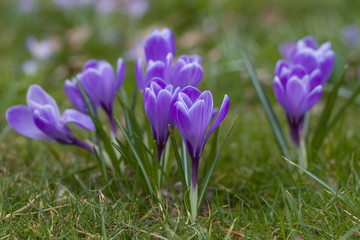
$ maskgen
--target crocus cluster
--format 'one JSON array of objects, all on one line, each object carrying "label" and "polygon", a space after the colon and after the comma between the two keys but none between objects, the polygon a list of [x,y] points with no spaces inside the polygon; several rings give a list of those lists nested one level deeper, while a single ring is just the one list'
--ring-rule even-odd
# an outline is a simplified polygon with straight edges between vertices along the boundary
[{"label": "crocus cluster", "polygon": [[286,116],[290,127],[290,135],[293,143],[298,147],[303,137],[302,134],[305,113],[311,109],[320,99],[322,95],[323,86],[329,78],[333,68],[335,57],[334,53],[331,49],[331,44],[328,42],[323,44],[319,47],[313,37],[309,36],[298,41],[295,46],[289,45],[284,49],[284,54],[287,58],[278,61],[275,68],[274,79],[273,83],[275,96],[278,101],[286,112]]},{"label": "crocus cluster", "polygon": [[139,90],[142,91],[147,87],[152,78],[157,77],[162,79],[167,84],[171,84],[175,87],[185,87],[189,85],[196,87],[201,81],[203,74],[203,70],[201,64],[201,58],[196,55],[191,56],[189,55],[184,55],[180,56],[174,67],[173,62],[176,49],[175,48],[175,42],[173,34],[170,29],[165,28],[161,31],[154,29],[146,40],[144,46],[146,62],[146,72],[143,71],[143,62],[142,58],[139,58],[136,65],[136,80]]},{"label": "crocus cluster", "polygon": [[[183,141],[192,160],[192,175],[190,197],[191,213],[194,220],[197,212],[197,177],[200,157],[203,151],[205,144],[210,136],[225,118],[229,108],[229,97],[225,95],[220,111],[214,110],[212,94],[208,91],[202,92],[195,87],[201,82],[203,73],[200,57],[184,55],[180,56],[174,67],[173,60],[175,53],[175,43],[173,34],[168,28],[161,31],[155,29],[147,39],[144,46],[146,59],[146,69],[145,73],[143,72],[142,59],[139,59],[136,66],[136,78],[139,89],[144,92],[143,102],[146,115],[150,123],[153,136],[157,144],[158,156],[160,162],[163,149],[168,139],[169,134],[168,125],[173,129],[174,123],[179,130]],[[218,115],[209,128],[210,123],[216,114]]]},{"label": "crocus cluster", "polygon": [[17,132],[25,136],[36,139],[48,141],[55,141],[64,144],[69,144],[76,145],[92,152],[92,147],[74,136],[66,124],[72,122],[80,127],[92,131],[96,129],[90,117],[78,111],[72,109],[68,109],[61,115],[55,100],[38,85],[33,85],[29,87],[27,94],[27,106],[23,105],[17,105],[9,108],[6,113],[6,118],[10,126]]}]

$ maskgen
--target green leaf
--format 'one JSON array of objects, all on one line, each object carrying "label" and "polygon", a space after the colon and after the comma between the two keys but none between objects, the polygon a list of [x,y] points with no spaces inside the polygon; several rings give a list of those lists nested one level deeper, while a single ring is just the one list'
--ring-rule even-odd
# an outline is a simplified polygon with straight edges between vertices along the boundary
[{"label": "green leaf", "polygon": [[186,169],[183,168],[182,161],[179,154],[178,149],[174,135],[173,130],[172,130],[170,125],[168,126],[169,132],[169,134],[173,150],[178,167],[180,171],[180,179],[182,183],[183,189],[184,194],[188,187],[185,177],[185,173]]},{"label": "green leaf", "polygon": [[341,74],[335,85],[334,85],[332,90],[328,96],[326,103],[326,104],[319,120],[316,128],[314,132],[313,138],[311,144],[311,150],[312,148],[311,155],[314,150],[319,149],[326,135],[329,131],[328,127],[327,129],[328,124],[327,124],[330,119],[333,108],[338,95],[338,91],[343,82],[345,77],[345,73],[348,67],[349,66],[345,65]]},{"label": "green leaf", "polygon": [[204,182],[200,191],[199,199],[198,203],[198,207],[199,209],[201,205],[204,198],[206,194],[209,182],[212,174],[215,168],[217,162],[220,156],[220,154],[224,146],[226,141],[228,138],[231,131],[232,130],[236,120],[236,117],[235,117],[226,134],[218,152],[217,153],[205,178]]},{"label": "green leaf", "polygon": [[283,156],[288,157],[290,156],[287,144],[285,139],[283,133],[276,116],[274,113],[270,103],[266,94],[264,91],[258,78],[250,61],[245,53],[243,53],[242,59],[247,70],[254,87],[261,103],[265,111],[268,120],[270,124],[276,139],[281,152]]},{"label": "green leaf", "polygon": [[316,176],[307,170],[303,168],[297,164],[284,157],[284,160],[291,164],[292,165],[296,167],[307,174],[308,175],[323,186],[329,191],[332,193],[344,203],[352,208],[354,208],[353,204],[345,197],[341,194],[336,191],[327,184],[320,179]]},{"label": "green leaf", "polygon": [[136,147],[133,143],[131,138],[128,133],[121,124],[118,120],[116,120],[117,124],[122,132],[126,141],[129,145],[132,152],[137,162],[143,177],[144,177],[145,182],[147,189],[150,194],[154,194],[154,193],[149,176],[144,166],[143,161],[140,157],[138,153],[138,149]]}]

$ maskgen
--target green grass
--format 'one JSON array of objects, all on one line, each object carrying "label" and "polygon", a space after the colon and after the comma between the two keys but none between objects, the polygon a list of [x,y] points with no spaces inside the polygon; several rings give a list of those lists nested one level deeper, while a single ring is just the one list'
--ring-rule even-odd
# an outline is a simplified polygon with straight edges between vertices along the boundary
[{"label": "green grass", "polygon": [[[16,4],[10,0],[0,2],[0,232],[0,239],[44,239],[48,238],[69,239],[83,238],[124,239],[221,239],[225,238],[256,239],[356,239],[360,237],[360,119],[360,105],[353,104],[335,126],[309,162],[309,171],[340,195],[333,193],[318,181],[283,159],[255,91],[241,60],[242,50],[247,52],[269,97],[286,136],[288,132],[285,117],[272,92],[273,69],[279,57],[277,46],[280,42],[298,39],[310,34],[320,43],[330,40],[336,55],[335,77],[339,74],[344,64],[359,58],[360,53],[348,48],[341,41],[340,31],[345,24],[352,23],[360,27],[359,13],[360,5],[353,1],[284,1],[219,1],[213,0],[201,3],[190,1],[153,1],[149,12],[141,19],[133,19],[121,14],[100,17],[89,10],[72,10],[64,13],[53,8],[50,1],[42,1],[44,5],[35,15],[18,14]],[[7,108],[15,104],[25,104],[26,90],[30,84],[39,84],[57,100],[61,110],[71,106],[63,91],[63,81],[78,72],[88,58],[107,59],[114,65],[117,58],[124,55],[140,36],[145,37],[153,27],[166,27],[173,29],[176,38],[177,54],[199,54],[202,58],[205,74],[199,89],[213,91],[215,105],[219,106],[225,93],[229,95],[231,103],[229,114],[220,129],[219,136],[221,141],[236,114],[237,120],[212,176],[207,194],[196,223],[191,223],[189,216],[182,215],[167,184],[162,189],[162,205],[155,202],[144,192],[135,176],[135,171],[129,167],[125,177],[132,183],[130,188],[122,178],[111,178],[109,186],[102,186],[101,170],[97,168],[95,157],[81,149],[28,139],[14,132],[8,127],[4,116]],[[31,58],[25,47],[25,40],[30,34],[40,38],[51,36],[59,40],[62,48],[48,61],[42,63],[38,72],[32,76],[23,75],[21,68],[23,61]],[[135,86],[133,61],[126,60],[127,71],[124,87],[130,96]],[[356,66],[350,65],[344,87],[354,90],[357,86]],[[325,103],[324,99],[313,109],[309,135],[314,131]],[[76,47],[69,39],[72,33],[80,31],[80,27],[89,33],[88,37]],[[181,196],[178,172],[174,169],[170,178]],[[208,145],[200,162],[200,185],[204,179],[201,173],[210,149]],[[124,118],[120,107],[117,103],[115,110],[118,120]],[[292,147],[290,161],[296,162],[296,151]],[[340,108],[346,100],[338,98],[335,108]],[[141,99],[138,95],[137,112],[141,110]]]}]

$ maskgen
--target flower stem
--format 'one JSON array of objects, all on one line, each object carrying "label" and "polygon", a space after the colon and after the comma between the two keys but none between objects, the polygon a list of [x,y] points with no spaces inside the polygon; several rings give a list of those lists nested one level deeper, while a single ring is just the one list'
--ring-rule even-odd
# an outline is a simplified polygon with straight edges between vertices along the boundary
[{"label": "flower stem", "polygon": [[300,139],[300,143],[298,148],[299,160],[299,164],[302,168],[307,169],[308,165],[307,154],[306,146],[304,137],[301,137]]},{"label": "flower stem", "polygon": [[198,188],[196,182],[195,185],[192,185],[190,191],[190,199],[191,215],[192,221],[195,222],[197,214],[197,210],[198,192]]},{"label": "flower stem", "polygon": [[191,216],[193,221],[195,222],[197,214],[197,210],[198,194],[197,178],[198,170],[198,160],[194,160],[193,158],[192,169],[192,181],[190,191],[190,198]]}]

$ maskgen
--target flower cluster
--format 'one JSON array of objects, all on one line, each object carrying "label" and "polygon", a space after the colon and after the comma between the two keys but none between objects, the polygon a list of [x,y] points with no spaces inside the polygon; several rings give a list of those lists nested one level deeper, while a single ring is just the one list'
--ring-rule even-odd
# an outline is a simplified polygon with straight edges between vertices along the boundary
[{"label": "flower cluster", "polygon": [[[136,76],[139,89],[144,91],[144,104],[145,112],[151,125],[153,136],[157,143],[158,147],[158,159],[160,160],[163,148],[168,138],[168,124],[173,128],[174,124],[178,127],[193,162],[193,177],[197,175],[198,164],[201,153],[207,140],[213,131],[217,128],[224,118],[229,108],[229,99],[226,95],[224,101],[217,118],[205,137],[206,130],[213,116],[213,101],[211,93],[208,91],[201,92],[195,87],[200,83],[203,73],[200,56],[181,55],[173,68],[173,57],[175,54],[175,42],[173,34],[168,28],[161,31],[154,29],[146,40],[144,45],[144,49],[147,62],[147,68],[144,76],[142,69],[142,59],[138,60],[136,68]],[[193,185],[196,185],[196,177],[193,180]]]},{"label": "flower cluster", "polygon": [[287,58],[278,61],[275,68],[275,75],[273,84],[275,96],[278,101],[286,112],[286,116],[290,127],[290,135],[293,142],[298,147],[302,138],[303,125],[305,113],[311,109],[321,98],[323,89],[323,85],[329,78],[333,68],[335,59],[334,53],[331,49],[331,44],[328,42],[323,44],[319,47],[313,37],[309,36],[300,40],[294,45],[288,45],[284,48],[284,54]]},{"label": "flower cluster", "polygon": [[[161,162],[164,148],[169,138],[169,125],[172,130],[176,124],[192,161],[192,181],[191,181],[193,201],[191,201],[192,216],[196,217],[197,201],[197,176],[200,157],[203,151],[205,144],[211,135],[224,119],[229,109],[229,99],[226,94],[219,111],[214,109],[212,95],[209,90],[202,92],[195,87],[201,82],[203,74],[200,57],[196,55],[192,56],[186,55],[180,56],[174,65],[175,43],[173,33],[168,29],[159,30],[155,29],[148,37],[144,45],[146,60],[146,72],[143,71],[142,60],[138,59],[135,71],[137,85],[143,93],[143,102],[145,113],[150,124],[153,138],[157,145],[157,153],[158,161]],[[40,87],[35,84],[28,89],[27,106],[14,106],[8,109],[6,115],[8,123],[15,131],[28,137],[48,141],[54,141],[64,144],[73,144],[92,151],[93,147],[75,137],[66,123],[72,122],[84,129],[94,131],[95,127],[92,118],[98,120],[98,109],[102,108],[109,119],[113,135],[116,136],[116,127],[113,110],[114,101],[125,77],[125,65],[123,59],[118,58],[116,70],[106,60],[89,60],[84,66],[81,72],[74,77],[65,81],[64,90],[66,95],[74,107],[79,110],[67,109],[61,117],[56,101]],[[105,149],[105,142],[109,143],[104,135],[99,134],[103,140]],[[112,158],[112,166],[116,167],[117,161]],[[102,132],[96,123],[98,133]],[[103,147],[99,142],[98,147]]]}]

